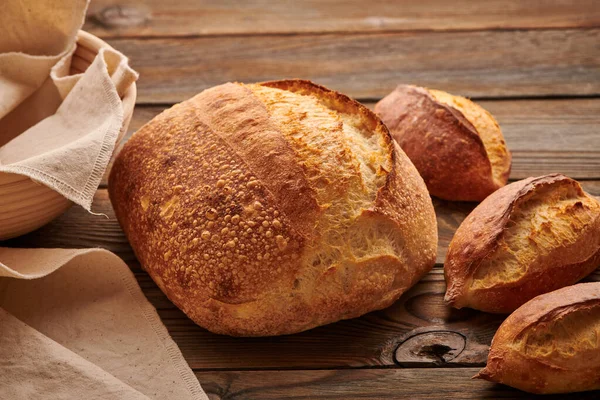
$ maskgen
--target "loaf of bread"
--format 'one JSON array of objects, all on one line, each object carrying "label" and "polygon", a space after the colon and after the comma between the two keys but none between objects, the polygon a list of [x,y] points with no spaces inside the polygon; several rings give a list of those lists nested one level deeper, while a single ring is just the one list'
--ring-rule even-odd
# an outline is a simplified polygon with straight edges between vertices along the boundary
[{"label": "loaf of bread", "polygon": [[195,322],[213,332],[239,336],[262,336],[294,333],[389,306],[434,266],[437,246],[436,217],[425,184],[404,152],[394,143],[384,124],[367,108],[341,94],[303,80],[289,80],[246,85],[231,83],[211,88],[157,116],[133,135],[115,161],[109,184],[110,197],[120,223],[142,265],[168,297]]},{"label": "loaf of bread", "polygon": [[600,282],[579,284],[554,291],[537,297],[520,307],[503,322],[493,339],[487,365],[476,377],[508,385],[531,393],[542,394],[575,392],[600,389]]},{"label": "loaf of bread", "polygon": [[469,307],[493,313],[509,313],[536,296],[574,283],[586,276],[600,265],[600,203],[594,198],[585,193],[578,182],[559,173],[514,182],[495,192],[478,205],[459,227],[450,244],[445,264],[445,274],[447,286],[446,300],[456,308]]},{"label": "loaf of bread", "polygon": [[465,98],[449,94],[445,92],[408,85],[401,85],[375,105],[375,111],[387,126],[393,137],[397,141],[416,167],[425,181],[431,194],[442,199],[457,201],[481,201],[490,194],[507,183],[511,165],[511,156],[507,148],[500,128],[494,117],[481,107]]}]

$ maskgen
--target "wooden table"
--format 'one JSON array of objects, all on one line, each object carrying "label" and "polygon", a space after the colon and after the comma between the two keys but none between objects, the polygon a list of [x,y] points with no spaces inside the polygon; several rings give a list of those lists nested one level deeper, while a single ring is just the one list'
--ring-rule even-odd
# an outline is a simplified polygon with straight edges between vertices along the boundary
[{"label": "wooden table", "polygon": [[[364,1],[239,1],[147,0],[142,2],[93,0],[85,28],[128,55],[141,76],[138,85],[138,102],[129,135],[160,111],[211,86],[230,81],[248,82],[291,77],[307,78],[347,94],[371,106],[403,81],[472,97],[498,118],[514,158],[511,180],[559,171],[580,180],[587,191],[600,196],[600,3],[596,1],[534,1],[506,0],[484,1],[448,0]],[[243,339],[214,335],[190,322],[161,292],[140,267],[115,218],[108,198],[105,179],[96,194],[93,209],[110,217],[94,216],[75,206],[51,225],[2,245],[26,247],[104,247],[116,253],[128,263],[211,399],[421,398],[426,399],[477,398],[528,398],[532,396],[507,387],[470,379],[485,362],[490,341],[503,318],[467,309],[454,311],[444,304],[443,263],[447,246],[457,226],[475,205],[434,200],[440,236],[437,264],[433,271],[388,309],[291,336],[269,338]],[[600,398],[597,392],[555,398]],[[588,279],[600,280],[600,271]]]}]

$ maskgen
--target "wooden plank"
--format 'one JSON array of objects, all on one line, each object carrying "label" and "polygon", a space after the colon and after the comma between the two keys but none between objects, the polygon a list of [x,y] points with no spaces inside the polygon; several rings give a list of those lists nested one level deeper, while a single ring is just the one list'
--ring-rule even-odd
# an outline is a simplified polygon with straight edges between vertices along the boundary
[{"label": "wooden plank", "polygon": [[[589,179],[600,178],[600,99],[563,99],[560,100],[480,100],[480,104],[496,116],[501,126],[508,145],[514,156],[511,177],[516,179],[556,172],[560,172],[577,179]],[[169,106],[140,105],[136,107],[128,132],[124,139],[125,142],[137,129]],[[108,170],[101,184],[105,188],[108,181]],[[364,102],[369,108],[373,108],[376,102]]]},{"label": "wooden plank", "polygon": [[[592,99],[554,99],[532,100],[478,100],[479,104],[493,114],[498,120],[510,148],[517,151],[537,151],[578,152],[600,150],[600,98]],[[171,105],[138,105],[135,109],[125,140],[147,122]],[[363,102],[368,108],[373,109],[376,102],[372,101]],[[600,179],[600,169],[598,173]]]},{"label": "wooden plank", "polygon": [[476,368],[461,368],[459,369],[370,369],[328,370],[278,371],[244,371],[196,372],[197,377],[210,399],[229,399],[234,400],[261,399],[265,400],[274,399],[302,400],[309,399],[403,399],[420,400],[441,399],[529,399],[538,397],[547,400],[570,400],[597,399],[600,395],[600,391],[557,395],[534,396],[503,385],[470,378],[480,370]]},{"label": "wooden plank", "polygon": [[230,81],[250,82],[286,78],[306,78],[360,99],[374,99],[383,97],[399,83],[412,83],[473,97],[572,95],[576,96],[600,94],[600,29],[561,30],[435,32],[418,32],[406,33],[242,36],[148,39],[113,39],[108,42],[131,58],[132,65],[141,75],[138,85],[138,103],[172,103],[186,99],[206,88]]},{"label": "wooden plank", "polygon": [[[374,366],[430,367],[435,366],[480,366],[484,364],[491,338],[504,317],[467,309],[454,311],[443,302],[445,286],[441,264],[437,266],[397,302],[387,309],[371,313],[359,318],[321,327],[299,334],[273,338],[241,339],[212,334],[197,326],[175,307],[141,269],[114,218],[104,189],[97,193],[94,209],[108,214],[111,219],[91,215],[79,208],[73,208],[58,220],[34,233],[2,243],[7,246],[30,247],[103,247],[116,252],[128,262],[147,297],[158,310],[162,319],[187,360],[193,368],[207,370],[215,369],[280,368],[328,368]],[[473,205],[463,203],[436,202],[440,237],[438,261],[443,261],[447,245],[454,231]],[[600,181],[585,181],[586,189],[600,195]],[[600,270],[588,279],[600,281]]]},{"label": "wooden plank", "polygon": [[[159,314],[190,365],[197,370],[228,369],[299,368],[326,368],[380,366],[399,366],[404,368],[481,366],[485,364],[492,337],[505,317],[467,309],[456,310],[447,306],[443,299],[445,288],[442,269],[439,265],[390,307],[384,310],[373,312],[359,318],[339,322],[294,335],[271,338],[257,338],[243,339],[211,334],[193,323],[165,297],[144,272],[136,274],[145,294],[158,309]],[[600,281],[600,270],[596,272],[583,281]]]},{"label": "wooden plank", "polygon": [[[109,199],[107,189],[99,189],[95,195],[92,207],[92,211],[106,215],[107,217],[90,214],[80,207],[72,207],[62,216],[38,230],[26,235],[3,242],[3,245],[10,247],[58,247],[79,248],[100,247],[108,249],[121,257],[127,262],[135,262],[135,257],[131,248],[115,217],[113,209]],[[443,262],[443,256],[448,243],[456,228],[474,205],[467,203],[452,203],[436,200],[436,206],[438,210],[438,223],[440,227],[439,262]]]},{"label": "wooden plank", "polygon": [[450,3],[443,0],[411,0],[400,3],[385,1],[370,1],[367,7],[362,0],[330,1],[306,0],[299,1],[289,0],[273,2],[254,0],[241,2],[212,0],[199,2],[195,0],[179,0],[166,2],[158,0],[96,0],[91,4],[84,29],[102,37],[149,36],[169,36],[296,33],[343,32],[379,32],[384,31],[506,29],[588,27],[600,25],[600,8],[595,0],[569,1],[548,1],[490,0],[484,2],[457,0]]},{"label": "wooden plank", "polygon": [[554,99],[532,100],[504,100],[496,101],[482,100],[477,102],[496,117],[501,127],[509,147],[515,151],[532,152],[536,151],[549,152],[581,152],[600,151],[600,99]]},{"label": "wooden plank", "polygon": [[[487,357],[488,347],[494,334],[504,317],[475,311],[470,309],[456,310],[449,308],[443,301],[445,286],[442,269],[436,268],[389,308],[371,313],[359,318],[338,322],[293,335],[269,338],[252,338],[242,339],[212,334],[196,325],[180,311],[172,307],[159,309],[159,314],[191,367],[199,370],[226,369],[303,368],[328,368],[377,366],[432,367],[483,366]],[[168,300],[160,298],[164,295],[153,290],[149,297],[154,304],[168,306]]]},{"label": "wooden plank", "polygon": [[[20,237],[2,242],[2,246],[15,247],[55,247],[78,248],[100,247],[108,249],[121,257],[127,262],[135,262],[135,257],[117,221],[110,203],[107,189],[99,189],[95,195],[92,207],[92,211],[106,215],[102,216],[90,214],[80,207],[73,206],[62,216],[36,231]],[[439,242],[437,263],[443,263],[447,246],[457,228],[465,217],[475,207],[476,203],[451,202],[434,199],[438,225]],[[600,180],[580,181],[585,190],[593,195],[600,196]]]}]

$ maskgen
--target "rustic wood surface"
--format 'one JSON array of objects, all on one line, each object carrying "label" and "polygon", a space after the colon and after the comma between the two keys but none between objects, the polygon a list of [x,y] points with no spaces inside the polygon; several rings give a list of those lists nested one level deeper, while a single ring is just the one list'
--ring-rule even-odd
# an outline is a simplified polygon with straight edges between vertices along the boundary
[{"label": "rustic wood surface", "polygon": [[[474,203],[455,203],[434,199],[439,233],[438,263],[430,273],[391,307],[353,320],[343,321],[294,335],[272,338],[241,339],[211,334],[193,323],[169,301],[139,265],[116,220],[105,189],[100,189],[96,194],[93,211],[106,214],[108,218],[91,215],[81,208],[74,207],[57,220],[35,232],[3,243],[12,247],[103,247],[115,252],[128,263],[145,293],[156,308],[192,368],[200,370],[282,368],[327,368],[381,366],[421,367],[436,366],[484,366],[487,350],[495,331],[505,317],[467,309],[457,310],[448,307],[443,300],[445,289],[442,265],[448,244],[458,226],[475,205]],[[600,197],[600,180],[581,181],[586,191]],[[600,270],[586,279],[600,281]]]},{"label": "rustic wood surface", "polygon": [[594,6],[595,0],[553,1],[492,0],[480,1],[458,0],[451,2],[444,0],[375,1],[351,0],[325,1],[318,0],[300,1],[292,0],[276,1],[254,0],[244,1],[198,0],[94,0],[89,9],[85,29],[99,36],[108,37],[196,36],[200,35],[298,33],[407,31],[414,30],[471,30],[591,27],[600,25],[600,10]]},{"label": "rustic wood surface", "polygon": [[[496,117],[503,131],[506,141],[512,152],[513,160],[511,175],[512,179],[518,179],[555,172],[561,172],[576,179],[592,179],[598,177],[600,169],[600,136],[597,131],[600,124],[600,99],[554,99],[552,100],[482,100],[478,102]],[[127,139],[144,124],[169,106],[142,105],[136,108],[126,137]],[[100,187],[106,187],[108,180],[107,171]],[[371,101],[363,103],[372,109],[376,103]]]},{"label": "rustic wood surface", "polygon": [[[252,371],[200,372],[196,374],[209,394],[210,400],[279,399],[305,400],[310,399],[400,399],[421,400],[438,399],[442,400],[467,399],[530,399],[536,397],[508,387],[470,378],[479,370],[472,368],[456,369],[370,369],[283,371]],[[568,395],[538,396],[545,400],[563,400],[598,399],[598,392],[589,392]]]},{"label": "rustic wood surface", "polygon": [[[514,157],[511,180],[558,171],[579,179],[587,192],[600,197],[600,4],[596,1],[524,1],[511,0],[475,1],[407,0],[399,2],[364,1],[222,1],[92,0],[85,27],[128,55],[140,74],[138,102],[127,137],[162,110],[211,86],[228,81],[252,81],[297,77],[308,78],[344,92],[371,106],[399,83],[415,83],[474,97],[497,117]],[[243,339],[214,335],[194,324],[167,299],[142,269],[115,219],[108,197],[105,176],[92,208],[107,217],[91,215],[76,206],[39,231],[0,244],[6,247],[103,247],[116,253],[127,262],[211,399],[347,399],[360,398],[463,399],[528,398],[532,396],[501,385],[470,379],[485,363],[490,342],[503,317],[467,309],[453,310],[442,301],[445,288],[442,265],[451,236],[475,204],[434,200],[440,237],[437,264],[430,273],[391,307],[354,319],[283,337]],[[544,397],[548,399],[597,399],[600,393],[590,393]],[[586,279],[600,282],[600,269]]]},{"label": "rustic wood surface", "polygon": [[590,96],[600,94],[600,28],[581,29],[489,30],[485,31],[328,34],[221,36],[178,38],[142,38],[108,39],[108,43],[130,56],[133,67],[144,77],[138,82],[138,101],[145,103],[172,103],[191,97],[203,89],[228,81],[250,82],[295,77],[310,79],[359,99],[374,99],[386,95],[400,82],[409,82],[478,98],[506,96]]}]

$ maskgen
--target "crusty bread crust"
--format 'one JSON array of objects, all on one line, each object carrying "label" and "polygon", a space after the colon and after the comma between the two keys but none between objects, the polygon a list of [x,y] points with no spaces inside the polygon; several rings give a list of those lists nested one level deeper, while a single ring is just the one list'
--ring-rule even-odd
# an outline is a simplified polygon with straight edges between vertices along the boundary
[{"label": "crusty bread crust", "polygon": [[475,377],[505,384],[532,393],[542,394],[575,392],[600,389],[600,305],[600,282],[578,284],[560,289],[537,297],[523,305],[508,317],[499,328],[492,342],[487,364]]},{"label": "crusty bread crust", "polygon": [[[357,128],[375,136],[386,159],[376,174],[383,179],[370,206],[351,218],[345,215],[345,225],[339,227],[341,238],[349,232],[372,232],[380,240],[388,240],[396,252],[382,252],[367,248],[357,257],[343,253],[328,260],[329,264],[309,263],[317,249],[323,250],[321,226],[329,204],[319,204],[314,182],[316,173],[308,168],[255,93],[255,86],[230,83],[212,88],[162,113],[135,133],[115,161],[109,181],[109,193],[117,216],[140,262],[167,296],[198,324],[214,332],[239,336],[263,336],[293,333],[388,306],[434,266],[437,243],[435,212],[424,183],[410,161],[392,140],[384,124],[368,109],[345,96],[307,81],[291,80],[262,83],[258,85],[313,97],[327,109],[351,116]],[[351,162],[351,150],[345,149],[344,158],[318,161],[336,163]],[[350,179],[360,179],[360,171],[349,170]],[[333,188],[341,177],[329,176]]]},{"label": "crusty bread crust", "polygon": [[[450,244],[444,267],[447,286],[446,299],[454,308],[469,307],[496,313],[509,313],[536,296],[575,283],[593,271],[600,263],[600,203],[584,192],[578,182],[561,174],[553,174],[515,182],[495,192],[474,209],[457,230]],[[506,235],[519,221],[518,212],[532,202],[553,207],[555,200],[550,196],[560,190],[571,192],[570,202],[564,206],[558,204],[550,210],[555,213],[548,221],[538,224],[533,222],[528,231],[518,233],[529,242],[513,248],[529,246],[528,258],[524,259],[519,258],[519,249],[512,249],[506,242]],[[496,259],[499,268],[511,262],[519,268],[517,275],[506,274],[508,278],[485,282],[486,274],[493,273],[493,267],[485,271],[483,266],[492,264]],[[545,231],[558,235],[567,235],[568,240],[555,240],[550,242],[542,237]],[[570,227],[570,231],[563,234],[563,228],[559,225],[562,221]],[[484,284],[476,284],[477,277]]]},{"label": "crusty bread crust", "polygon": [[399,85],[395,90],[376,104],[375,111],[387,126],[392,135],[414,164],[426,183],[430,194],[443,199],[457,201],[480,201],[499,188],[506,184],[510,171],[510,153],[506,151],[501,131],[491,116],[477,105],[469,101],[469,107],[475,107],[482,113],[486,113],[495,125],[492,130],[500,145],[504,147],[505,167],[501,172],[498,180],[494,180],[491,162],[481,137],[475,126],[457,109],[436,99],[427,89],[410,85]]}]

